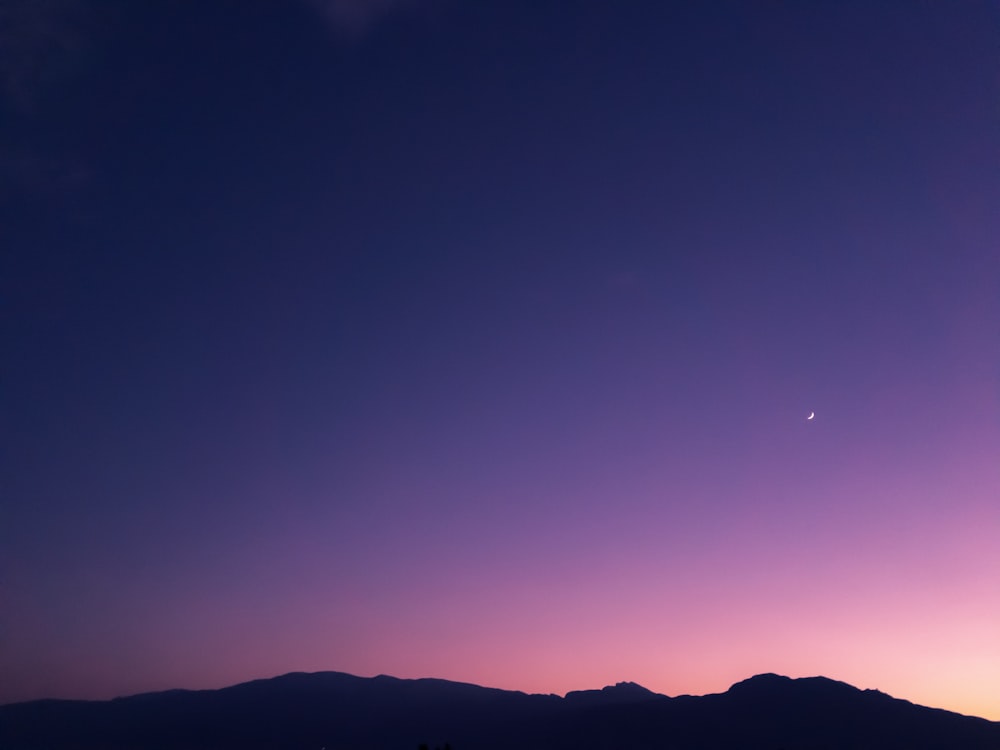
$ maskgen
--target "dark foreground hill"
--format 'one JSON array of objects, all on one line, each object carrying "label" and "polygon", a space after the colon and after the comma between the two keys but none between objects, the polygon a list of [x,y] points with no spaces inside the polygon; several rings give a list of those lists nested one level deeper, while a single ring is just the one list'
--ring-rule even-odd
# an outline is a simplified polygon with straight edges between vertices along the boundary
[{"label": "dark foreground hill", "polygon": [[455,750],[653,750],[905,750],[1000,750],[1000,723],[918,706],[875,691],[865,691],[825,678],[793,679],[763,674],[732,686],[725,694],[667,698],[630,683],[560,696],[526,694],[434,679],[404,680],[384,676],[365,678],[329,672],[312,674],[297,673],[212,691],[173,691],[140,695],[103,702],[42,701],[0,706],[0,750],[278,750],[417,750],[418,744],[448,745]]}]

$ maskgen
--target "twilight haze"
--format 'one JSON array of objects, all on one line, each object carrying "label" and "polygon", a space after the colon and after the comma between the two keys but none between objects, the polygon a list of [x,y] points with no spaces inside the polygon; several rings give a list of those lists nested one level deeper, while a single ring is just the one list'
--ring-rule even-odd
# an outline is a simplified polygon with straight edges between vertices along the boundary
[{"label": "twilight haze", "polygon": [[0,515],[0,703],[42,697],[103,697],[172,687],[214,687],[295,670],[439,677],[536,692],[565,692],[629,679],[666,694],[717,692],[754,673],[821,674],[930,705],[1000,720],[1000,217],[999,14],[995,2],[574,2],[519,0],[172,2],[0,0],[0,254],[3,308]]}]

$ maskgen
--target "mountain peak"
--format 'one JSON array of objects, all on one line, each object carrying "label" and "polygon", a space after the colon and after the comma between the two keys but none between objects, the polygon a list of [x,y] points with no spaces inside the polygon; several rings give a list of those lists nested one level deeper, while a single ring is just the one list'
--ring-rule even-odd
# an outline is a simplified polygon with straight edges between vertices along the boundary
[{"label": "mountain peak", "polygon": [[605,686],[601,692],[612,694],[626,694],[638,696],[655,696],[657,694],[642,686],[637,683],[629,681],[618,682],[614,685]]},{"label": "mountain peak", "polygon": [[566,700],[578,705],[600,705],[630,703],[664,697],[634,682],[619,682],[614,685],[606,686],[599,690],[588,690],[572,691],[566,694]]},{"label": "mountain peak", "polygon": [[726,694],[739,697],[766,700],[784,699],[791,696],[808,697],[814,699],[833,700],[840,699],[862,693],[859,689],[846,683],[819,676],[813,677],[793,678],[772,673],[763,673],[733,684]]},{"label": "mountain peak", "polygon": [[774,673],[761,673],[735,683],[730,687],[730,691],[737,690],[742,690],[767,686],[771,687],[776,686],[786,686],[792,682],[792,678]]}]

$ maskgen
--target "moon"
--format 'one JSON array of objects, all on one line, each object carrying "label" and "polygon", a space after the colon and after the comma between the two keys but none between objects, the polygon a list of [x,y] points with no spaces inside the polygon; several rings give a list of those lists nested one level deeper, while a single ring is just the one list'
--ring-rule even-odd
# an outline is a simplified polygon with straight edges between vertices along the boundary
[{"label": "moon", "polygon": [[807,420],[813,420],[815,416],[815,414],[814,412],[810,412],[809,417],[808,415]]}]

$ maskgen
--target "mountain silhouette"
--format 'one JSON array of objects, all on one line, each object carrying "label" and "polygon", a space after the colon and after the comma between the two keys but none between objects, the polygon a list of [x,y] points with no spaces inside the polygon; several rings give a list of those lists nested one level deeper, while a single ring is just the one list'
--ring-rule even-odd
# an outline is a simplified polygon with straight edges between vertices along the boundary
[{"label": "mountain silhouette", "polygon": [[1000,723],[921,706],[822,677],[795,679],[766,673],[735,684],[725,694],[667,697],[626,681],[600,690],[575,691],[565,696],[534,695],[436,679],[404,680],[386,676],[363,678],[335,672],[297,673],[244,683],[218,690],[173,690],[102,701],[45,700],[0,706],[0,750],[278,750],[416,750],[422,743],[431,748],[447,744],[454,750],[647,750],[847,750],[1000,750]]},{"label": "mountain silhouette", "polygon": [[646,700],[664,697],[649,690],[635,683],[629,682],[620,682],[613,686],[608,686],[598,690],[573,691],[566,694],[565,700],[574,706],[594,706],[641,702]]}]

